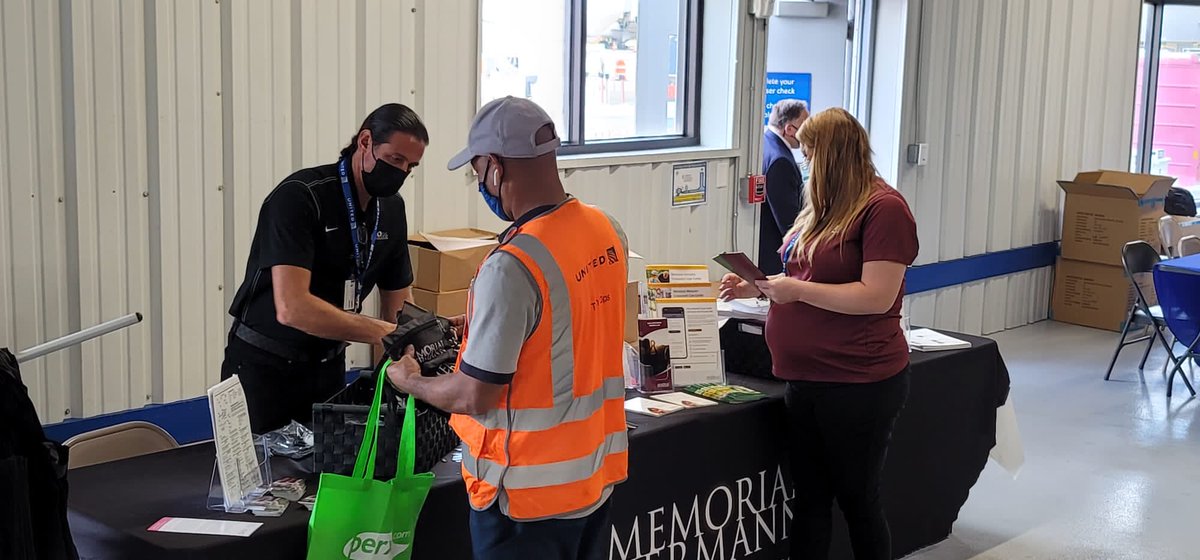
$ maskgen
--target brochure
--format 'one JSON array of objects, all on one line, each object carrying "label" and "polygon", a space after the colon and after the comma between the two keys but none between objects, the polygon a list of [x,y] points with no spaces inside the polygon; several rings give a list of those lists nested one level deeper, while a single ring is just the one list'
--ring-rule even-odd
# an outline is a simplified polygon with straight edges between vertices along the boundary
[{"label": "brochure", "polygon": [[671,329],[669,319],[639,319],[639,373],[637,389],[644,394],[667,392],[674,391],[672,359],[676,348],[686,348],[685,332],[681,328]]},{"label": "brochure", "polygon": [[671,348],[671,353],[675,387],[703,383],[719,383],[724,382],[717,314],[717,300],[713,298],[671,298],[658,300],[658,317],[668,320],[668,330],[683,330],[685,337],[682,355],[677,351],[674,343]]},{"label": "brochure", "polygon": [[636,397],[625,401],[625,407],[626,411],[655,417],[660,417],[684,409],[684,407],[665,402],[650,399],[641,397]]}]

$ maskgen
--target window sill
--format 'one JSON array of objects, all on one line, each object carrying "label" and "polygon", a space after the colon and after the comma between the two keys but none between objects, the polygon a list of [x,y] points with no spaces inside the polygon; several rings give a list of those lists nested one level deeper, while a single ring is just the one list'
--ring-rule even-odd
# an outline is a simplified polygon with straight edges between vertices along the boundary
[{"label": "window sill", "polygon": [[732,148],[715,148],[703,146],[690,147],[591,154],[566,155],[557,157],[559,170],[567,170],[630,165],[736,158],[741,155],[740,151]]}]

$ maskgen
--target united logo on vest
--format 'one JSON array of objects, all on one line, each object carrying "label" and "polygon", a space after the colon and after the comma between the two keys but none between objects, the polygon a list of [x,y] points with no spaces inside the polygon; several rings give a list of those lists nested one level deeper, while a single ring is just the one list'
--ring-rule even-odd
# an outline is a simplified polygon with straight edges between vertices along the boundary
[{"label": "united logo on vest", "polygon": [[[498,408],[479,416],[454,415],[450,423],[464,442],[463,474],[472,507],[481,511],[498,502],[502,512],[516,520],[548,519],[586,511],[600,502],[608,489],[627,478],[627,438],[624,407],[623,331],[627,274],[625,259],[615,258],[624,243],[613,221],[603,212],[573,199],[519,227],[497,250],[508,252],[525,265],[538,287],[542,301],[541,319],[522,347],[513,379],[504,391]],[[469,331],[462,342],[463,352],[469,346]]]}]

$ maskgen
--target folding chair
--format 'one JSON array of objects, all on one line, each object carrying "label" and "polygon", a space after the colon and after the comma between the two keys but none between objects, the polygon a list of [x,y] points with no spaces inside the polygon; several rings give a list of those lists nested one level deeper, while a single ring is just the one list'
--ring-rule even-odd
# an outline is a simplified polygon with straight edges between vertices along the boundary
[{"label": "folding chair", "polygon": [[1191,360],[1196,362],[1200,344],[1200,275],[1190,273],[1159,268],[1154,271],[1154,281],[1166,324],[1178,343],[1185,346],[1185,352],[1177,357],[1173,351],[1173,346],[1163,342],[1172,368],[1168,381],[1168,389],[1167,396],[1170,397],[1174,377],[1177,372],[1194,397],[1195,393],[1187,375],[1183,371],[1183,364]]},{"label": "folding chair", "polygon": [[[1137,281],[1137,275],[1152,273],[1155,267],[1161,260],[1161,256],[1155,248],[1145,241],[1132,241],[1122,247],[1122,260],[1126,278],[1132,283],[1135,289],[1136,297],[1128,312],[1120,339],[1112,357],[1104,379],[1108,381],[1117,360],[1123,348],[1146,341],[1146,347],[1138,368],[1139,372],[1143,370],[1156,338],[1166,341],[1163,331],[1167,327],[1160,306],[1150,306]],[[1137,327],[1150,327],[1151,334],[1131,339],[1127,337]]]},{"label": "folding chair", "polygon": [[1181,235],[1181,228],[1171,215],[1163,215],[1159,221],[1159,229],[1162,253],[1170,257],[1180,256],[1177,254],[1176,245]]},{"label": "folding chair", "polygon": [[1178,245],[1178,256],[1183,257],[1200,254],[1200,237],[1193,235],[1189,235],[1179,240]]},{"label": "folding chair", "polygon": [[68,469],[73,469],[176,448],[180,446],[173,437],[159,426],[143,421],[132,421],[95,430],[77,435],[65,441],[64,445],[70,449]]}]

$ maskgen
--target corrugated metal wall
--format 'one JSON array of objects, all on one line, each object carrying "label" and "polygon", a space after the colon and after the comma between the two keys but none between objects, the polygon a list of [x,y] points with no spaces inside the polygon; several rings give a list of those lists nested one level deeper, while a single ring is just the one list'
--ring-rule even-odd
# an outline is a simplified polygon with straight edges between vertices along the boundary
[{"label": "corrugated metal wall", "polygon": [[[63,133],[62,76],[59,70],[63,46],[58,39],[60,20],[57,3],[31,2],[0,2],[0,114],[0,320],[0,344],[21,349],[69,330],[78,320],[78,308],[69,279],[78,263],[69,256],[68,243],[74,243],[70,225],[76,222],[72,211],[68,209],[63,160],[66,140]],[[28,365],[25,369],[30,395],[46,417],[59,418],[80,401],[71,401],[69,388],[78,384],[68,372],[78,371],[78,350],[49,356]]]},{"label": "corrugated metal wall", "polygon": [[713,255],[730,246],[732,205],[736,203],[736,170],[734,160],[713,160],[708,162],[707,176],[710,202],[701,206],[671,209],[671,187],[673,175],[671,163],[633,165],[575,170],[567,173],[564,182],[567,190],[584,201],[605,208],[621,223],[627,234],[631,248],[652,262],[710,263]]},{"label": "corrugated metal wall", "polygon": [[[1072,177],[1079,171],[1101,168],[1124,169],[1128,166],[1141,1],[1135,0],[923,0],[910,17],[920,17],[920,43],[908,60],[909,86],[905,88],[906,105],[913,117],[901,132],[902,143],[925,142],[931,148],[927,167],[901,164],[899,186],[916,214],[921,244],[920,265],[1058,240],[1060,191],[1055,180]],[[989,333],[1047,318],[1052,270],[1047,268],[908,298],[914,322],[972,333]]]},{"label": "corrugated metal wall", "polygon": [[[299,167],[332,161],[368,110],[387,100],[410,104],[422,115],[434,136],[424,164],[405,187],[411,230],[433,230],[466,225],[499,227],[475,194],[467,172],[446,172],[442,164],[460,146],[476,106],[477,6],[475,1],[393,0],[225,0],[202,2],[87,0],[4,0],[0,6],[0,265],[0,344],[19,348],[135,310],[147,315],[142,325],[25,365],[30,391],[46,423],[198,395],[218,377],[229,300],[241,279],[261,200],[280,179]],[[920,4],[921,40],[909,59],[906,92],[902,142],[928,141],[933,149],[929,167],[901,167],[899,185],[921,223],[923,264],[1055,239],[1058,194],[1054,179],[1096,166],[1123,167],[1127,157],[1139,2],[1132,0],[925,0]],[[569,191],[604,207],[624,223],[633,247],[649,259],[704,262],[713,253],[753,237],[755,213],[736,199],[760,130],[754,125],[732,141],[743,148],[709,159],[710,203],[694,209],[669,209],[671,162],[602,164],[563,171]],[[1050,272],[1039,270],[916,296],[908,301],[915,322],[974,332],[991,332],[1045,317]],[[742,22],[739,60],[762,60],[762,27]],[[734,81],[756,92],[750,63],[740,66]],[[360,347],[351,356],[360,365],[367,357]]]},{"label": "corrugated metal wall", "polygon": [[[218,379],[227,324],[226,308],[242,277],[261,201],[280,180],[297,168],[334,161],[367,112],[383,102],[398,101],[416,108],[434,136],[424,163],[404,187],[412,231],[466,226],[501,227],[479,199],[467,171],[447,172],[443,163],[461,147],[476,106],[478,4],[474,1],[395,0],[217,0],[206,2],[87,0],[3,0],[0,4],[0,71],[0,332],[0,344],[19,349],[134,310],[146,315],[143,324],[23,366],[42,421],[52,422],[196,396]],[[698,208],[669,210],[670,163],[578,167],[562,172],[570,192],[605,207],[625,223],[634,247],[651,259],[701,262],[730,245],[736,177],[746,171],[727,155],[709,162],[710,203]],[[752,236],[754,214],[742,207],[741,239]],[[360,346],[351,351],[352,363],[366,364],[367,350]]]}]

